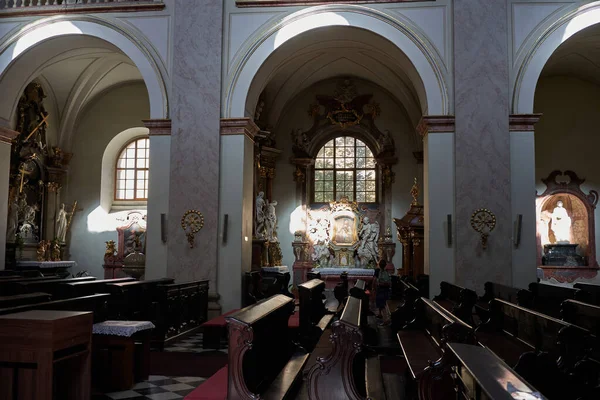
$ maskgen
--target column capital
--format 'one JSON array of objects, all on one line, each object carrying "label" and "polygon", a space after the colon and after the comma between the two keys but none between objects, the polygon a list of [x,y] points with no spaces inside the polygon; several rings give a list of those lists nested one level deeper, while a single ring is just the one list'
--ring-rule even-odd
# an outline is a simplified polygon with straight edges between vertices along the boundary
[{"label": "column capital", "polygon": [[254,136],[260,131],[258,127],[251,118],[245,117],[243,118],[221,118],[220,123],[220,135],[245,135],[252,140],[254,140]]},{"label": "column capital", "polygon": [[423,115],[420,121],[416,128],[421,137],[425,137],[428,133],[441,132],[455,132],[455,117],[451,115]]},{"label": "column capital", "polygon": [[12,144],[12,140],[14,140],[19,134],[19,132],[0,126],[0,142],[10,144]]},{"label": "column capital", "polygon": [[509,116],[509,131],[534,131],[534,125],[538,122],[542,115],[541,112],[537,114],[513,114]]},{"label": "column capital", "polygon": [[150,119],[148,120],[142,120],[145,127],[149,129],[149,136],[171,136],[171,119]]}]

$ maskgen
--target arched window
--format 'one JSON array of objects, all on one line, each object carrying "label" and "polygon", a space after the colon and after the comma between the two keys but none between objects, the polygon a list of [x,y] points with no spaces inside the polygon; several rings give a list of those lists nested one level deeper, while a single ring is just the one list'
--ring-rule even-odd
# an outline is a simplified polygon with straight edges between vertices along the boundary
[{"label": "arched window", "polygon": [[318,153],[315,162],[314,187],[314,202],[328,202],[347,197],[350,201],[365,202],[377,202],[376,173],[376,163],[373,153],[365,143],[352,137],[338,137],[326,143]]},{"label": "arched window", "polygon": [[115,200],[129,200],[134,201],[147,200],[148,194],[149,156],[149,138],[137,138],[127,144],[120,154],[117,160],[116,170],[115,193]]}]

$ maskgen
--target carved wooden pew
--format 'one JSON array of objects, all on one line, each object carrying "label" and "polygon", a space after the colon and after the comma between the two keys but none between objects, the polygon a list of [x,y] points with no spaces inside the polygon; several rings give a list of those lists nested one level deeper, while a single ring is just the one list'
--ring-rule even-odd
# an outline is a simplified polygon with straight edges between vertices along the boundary
[{"label": "carved wooden pew", "polygon": [[324,304],[323,297],[323,293],[325,289],[325,282],[318,279],[313,279],[298,286],[299,298],[299,327],[301,342],[306,349],[312,350],[324,331],[329,326],[334,314],[329,314]]},{"label": "carved wooden pew", "polygon": [[49,281],[52,280],[57,280],[61,278],[55,277],[37,277],[33,278],[19,277],[17,278],[9,278],[0,280],[0,296],[6,296],[20,294],[21,287],[19,285],[20,282]]},{"label": "carved wooden pew", "polygon": [[573,299],[583,301],[585,302],[585,292],[579,289],[538,283],[531,283],[529,286],[529,290],[533,295],[533,301],[531,308],[544,314],[552,316],[556,318],[560,318],[560,307],[562,302],[568,299]]},{"label": "carved wooden pew", "polygon": [[130,282],[137,281],[133,278],[129,277],[123,278],[83,281],[71,282],[61,284],[61,294],[62,298],[79,297],[99,293],[111,293],[107,287],[108,284],[117,283]]},{"label": "carved wooden pew", "polygon": [[468,289],[443,281],[440,284],[440,294],[434,297],[433,300],[435,302],[445,309],[449,311],[463,321],[472,326],[474,325],[473,316],[473,309],[477,300],[477,294],[472,290]]},{"label": "carved wooden pew", "polygon": [[161,279],[138,281],[115,283],[107,284],[106,287],[114,297],[111,300],[111,305],[119,319],[124,320],[152,320],[153,316],[157,315],[158,300],[157,299],[158,295],[157,286],[174,283],[174,279],[170,278],[161,278]]},{"label": "carved wooden pew", "polygon": [[455,390],[459,397],[450,396],[454,398],[483,400],[484,399],[504,400],[525,399],[544,399],[533,386],[515,373],[507,364],[486,348],[467,344],[453,343],[448,343],[444,358],[447,364],[452,366]]},{"label": "carved wooden pew", "polygon": [[393,332],[396,332],[415,318],[415,303],[420,297],[424,297],[416,287],[410,283],[404,280],[400,280],[401,289],[402,295],[401,299],[393,299],[388,301],[386,305],[391,319],[391,328]]},{"label": "carved wooden pew", "polygon": [[338,302],[338,311],[341,311],[343,308],[347,299],[349,291],[348,274],[344,271],[340,276],[340,282],[335,285],[334,290],[334,296]]},{"label": "carved wooden pew", "polygon": [[363,329],[361,315],[363,302],[358,298],[350,296],[347,301],[340,319],[332,324],[330,340],[334,343],[326,348],[316,348],[322,354],[328,354],[324,357],[316,358],[316,363],[309,368],[306,372],[305,384],[297,398],[307,398],[311,400],[321,399],[336,400],[346,399],[353,400],[369,398],[386,400],[379,363],[379,358],[375,356],[368,357],[364,352],[364,346]]},{"label": "carved wooden pew", "polygon": [[226,318],[229,332],[229,358],[228,365],[220,370],[187,396],[186,400],[214,398],[215,399],[245,400],[256,399],[283,399],[294,390],[302,369],[308,358],[308,354],[297,351],[291,340],[288,328],[288,319],[294,311],[294,300],[284,295],[277,295],[240,310]]},{"label": "carved wooden pew", "polygon": [[25,293],[42,292],[51,294],[53,299],[57,300],[67,298],[66,287],[62,285],[68,283],[73,283],[95,281],[97,278],[89,276],[89,277],[70,278],[53,280],[29,281],[23,281],[18,283],[20,293]]},{"label": "carved wooden pew", "polygon": [[530,291],[501,284],[492,282],[486,282],[484,285],[484,295],[480,297],[475,305],[476,312],[482,322],[486,322],[489,317],[489,305],[490,301],[496,298],[510,302],[527,308],[531,308],[533,300],[533,295]]},{"label": "carved wooden pew", "polygon": [[33,310],[48,310],[71,311],[90,311],[94,313],[94,322],[100,322],[104,321],[110,317],[108,313],[108,302],[110,298],[110,294],[95,294],[95,295],[52,301],[41,303],[24,305],[0,309],[0,315],[15,313]]},{"label": "carved wooden pew", "polygon": [[593,349],[591,354],[594,359],[600,361],[600,306],[593,305],[574,300],[565,300],[561,306],[561,312],[562,320],[588,330],[593,335],[592,340]]},{"label": "carved wooden pew", "polygon": [[51,298],[50,294],[46,293],[36,292],[38,293],[32,293],[24,294],[9,296],[0,296],[0,309],[14,307],[24,305],[48,302]]},{"label": "carved wooden pew", "polygon": [[396,334],[414,382],[407,389],[409,393],[418,394],[420,400],[429,399],[433,400],[451,398],[453,391],[449,369],[444,367],[442,357],[447,342],[454,342],[472,344],[476,343],[472,327],[466,324],[435,303],[421,296],[415,304],[416,314],[415,319]]},{"label": "carved wooden pew", "polygon": [[600,306],[600,285],[596,284],[586,283],[577,283],[573,285],[575,288],[585,292],[584,297],[580,300],[595,305]]},{"label": "carved wooden pew", "polygon": [[493,299],[490,304],[490,319],[476,328],[476,335],[480,344],[490,349],[506,362],[514,368],[516,372],[537,388],[548,398],[571,399],[574,391],[566,384],[571,374],[576,374],[575,365],[587,355],[590,337],[589,332],[579,327],[529,309],[498,299]]},{"label": "carved wooden pew", "polygon": [[204,280],[175,284],[157,285],[157,303],[158,301],[157,314],[151,318],[156,327],[153,332],[153,337],[152,342],[157,345],[162,349],[166,342],[174,339],[179,336],[189,334],[196,330],[203,323],[207,320],[208,312],[208,300],[209,280]]},{"label": "carved wooden pew", "polygon": [[267,298],[277,294],[283,294],[289,297],[294,297],[289,291],[289,287],[291,276],[289,272],[284,273],[276,272],[261,271],[261,290],[264,294],[265,298]]}]

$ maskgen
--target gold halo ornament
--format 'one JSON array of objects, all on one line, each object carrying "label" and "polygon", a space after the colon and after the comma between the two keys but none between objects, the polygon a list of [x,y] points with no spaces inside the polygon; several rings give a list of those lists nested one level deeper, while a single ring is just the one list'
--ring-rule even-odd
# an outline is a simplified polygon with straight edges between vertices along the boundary
[{"label": "gold halo ornament", "polygon": [[191,209],[185,212],[181,220],[181,226],[186,234],[190,248],[194,248],[194,242],[195,234],[203,228],[204,222],[203,214],[196,210]]},{"label": "gold halo ornament", "polygon": [[487,239],[491,231],[495,228],[496,224],[496,218],[494,214],[488,209],[482,208],[474,211],[472,215],[470,220],[472,228],[481,235],[481,241],[483,249],[486,249],[487,245]]}]

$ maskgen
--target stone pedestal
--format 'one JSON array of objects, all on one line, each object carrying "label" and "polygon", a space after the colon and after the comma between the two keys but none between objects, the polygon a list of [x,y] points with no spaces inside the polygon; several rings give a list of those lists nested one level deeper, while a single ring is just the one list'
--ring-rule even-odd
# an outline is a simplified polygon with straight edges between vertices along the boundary
[{"label": "stone pedestal", "polygon": [[566,244],[558,243],[556,244],[550,244],[544,245],[544,255],[542,258],[542,265],[570,267],[577,267],[586,265],[585,259],[576,252],[578,244]]}]

